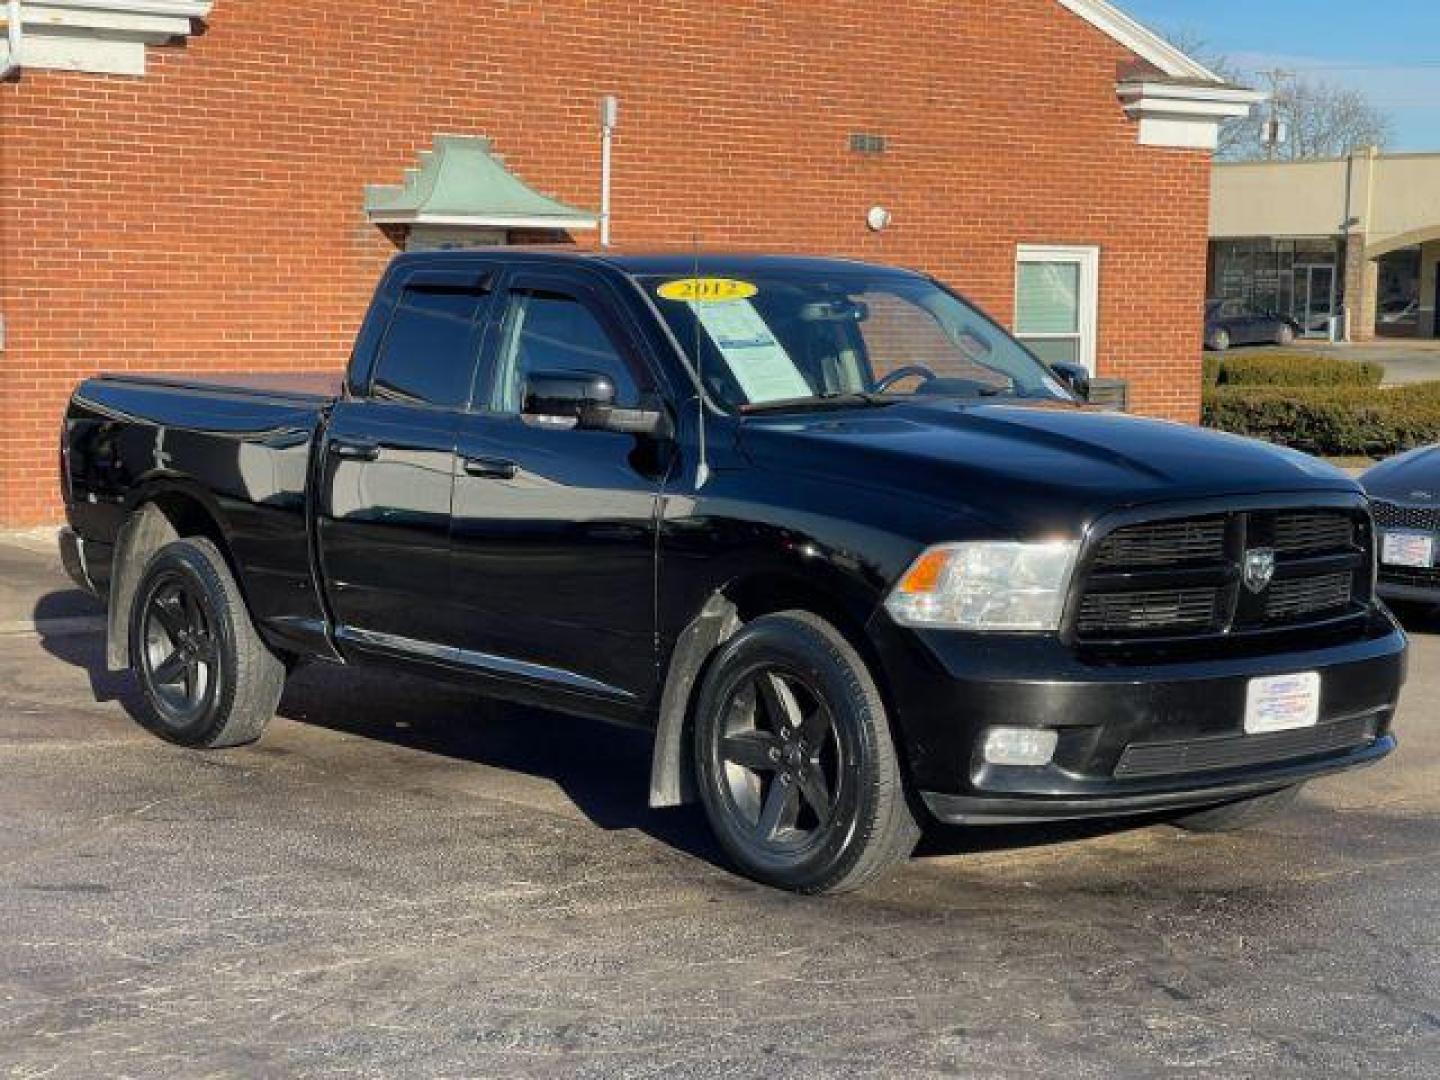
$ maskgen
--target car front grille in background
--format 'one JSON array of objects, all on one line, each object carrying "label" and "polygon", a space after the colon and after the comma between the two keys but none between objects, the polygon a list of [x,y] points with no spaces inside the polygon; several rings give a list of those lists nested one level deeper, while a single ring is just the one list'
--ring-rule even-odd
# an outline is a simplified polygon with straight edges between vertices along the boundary
[{"label": "car front grille in background", "polygon": [[[1100,539],[1086,565],[1073,620],[1073,637],[1086,645],[1224,638],[1282,628],[1302,628],[1364,613],[1369,604],[1372,542],[1368,520],[1361,510],[1308,508],[1241,511],[1126,525]],[[1273,552],[1275,573],[1269,582],[1244,584],[1246,553]]]},{"label": "car front grille in background", "polygon": [[1423,568],[1386,565],[1382,564],[1379,571],[1379,579],[1382,584],[1393,584],[1425,589],[1440,589],[1440,567]]},{"label": "car front grille in background", "polygon": [[1385,528],[1392,528],[1440,531],[1440,507],[1430,506],[1410,506],[1372,499],[1371,506],[1376,525]]},{"label": "car front grille in background", "polygon": [[[1372,499],[1371,506],[1376,524],[1380,529],[1399,529],[1434,532],[1440,535],[1440,507],[1407,505]],[[1381,583],[1431,590],[1440,588],[1440,565],[1431,568],[1397,566],[1381,563],[1377,574]]]}]

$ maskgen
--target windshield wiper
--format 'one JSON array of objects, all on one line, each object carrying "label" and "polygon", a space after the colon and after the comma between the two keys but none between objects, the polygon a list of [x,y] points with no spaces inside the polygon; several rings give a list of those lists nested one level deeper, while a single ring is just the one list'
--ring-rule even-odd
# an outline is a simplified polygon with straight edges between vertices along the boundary
[{"label": "windshield wiper", "polygon": [[896,399],[880,394],[868,392],[829,392],[820,395],[747,404],[742,406],[740,411],[747,415],[776,412],[805,411],[852,407],[887,407],[894,404]]}]

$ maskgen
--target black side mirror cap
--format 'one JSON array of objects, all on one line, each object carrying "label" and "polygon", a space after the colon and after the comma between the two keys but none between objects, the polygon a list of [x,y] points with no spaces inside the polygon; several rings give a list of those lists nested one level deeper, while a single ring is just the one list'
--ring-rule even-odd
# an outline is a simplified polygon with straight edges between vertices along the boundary
[{"label": "black side mirror cap", "polygon": [[1051,369],[1063,384],[1083,400],[1089,400],[1090,392],[1090,375],[1088,369],[1082,365],[1068,362],[1054,362],[1049,365]]},{"label": "black side mirror cap", "polygon": [[658,401],[650,400],[638,408],[621,408],[614,404],[615,388],[612,380],[604,374],[585,371],[537,372],[527,377],[522,414],[538,423],[567,426],[583,430],[599,430],[661,438],[668,438],[672,432],[670,417]]}]

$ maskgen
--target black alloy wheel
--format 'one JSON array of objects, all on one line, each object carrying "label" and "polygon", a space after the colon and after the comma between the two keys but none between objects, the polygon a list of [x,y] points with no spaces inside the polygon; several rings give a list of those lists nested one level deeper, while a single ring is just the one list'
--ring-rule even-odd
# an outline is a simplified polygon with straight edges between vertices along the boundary
[{"label": "black alloy wheel", "polygon": [[218,680],[219,646],[205,600],[177,570],[153,578],[144,600],[142,610],[142,652],[139,665],[160,714],[177,727],[189,726],[211,706]]},{"label": "black alloy wheel", "polygon": [[762,665],[735,686],[724,706],[724,733],[718,745],[724,782],[722,794],[738,819],[750,825],[752,843],[775,852],[798,852],[813,847],[832,823],[841,786],[845,783],[841,749],[830,710],[821,696],[799,673]]},{"label": "black alloy wheel", "polygon": [[216,748],[242,745],[258,739],[278,705],[285,681],[285,664],[261,639],[226,560],[212,540],[190,536],[165,545],[151,556],[141,575],[129,611],[129,659],[141,689],[137,719],[152,732],[169,741],[189,747]]},{"label": "black alloy wheel", "polygon": [[868,667],[851,643],[831,624],[807,611],[788,611],[754,618],[719,649],[709,662],[696,704],[693,736],[694,770],[700,797],[718,841],[742,873],[766,884],[810,894],[847,891],[868,883],[908,857],[921,833],[910,809],[884,703]]}]

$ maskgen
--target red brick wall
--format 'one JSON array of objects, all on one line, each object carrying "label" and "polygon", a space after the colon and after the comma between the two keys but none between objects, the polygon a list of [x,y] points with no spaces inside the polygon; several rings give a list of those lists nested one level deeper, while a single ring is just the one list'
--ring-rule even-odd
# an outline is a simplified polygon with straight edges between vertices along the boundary
[{"label": "red brick wall", "polygon": [[[345,0],[217,0],[206,31],[181,47],[152,48],[144,79],[36,71],[0,88],[0,310],[6,318],[8,350],[0,360],[0,523],[15,525],[54,519],[56,426],[72,383],[95,370],[338,368],[391,243],[362,217],[362,185],[397,182],[435,132],[487,133],[522,178],[567,202],[594,207],[597,170],[596,98],[611,90],[622,97],[614,192],[614,237],[626,246],[678,242],[856,255],[927,268],[1009,321],[1017,242],[1101,245],[1100,353],[1102,372],[1131,378],[1138,409],[1191,421],[1198,413],[1199,310],[1203,299],[1209,155],[1141,147],[1113,92],[1117,69],[1134,58],[1052,0],[896,0],[890,3],[675,0],[660,4]],[[889,150],[872,158],[848,151],[849,132],[884,134]],[[875,202],[894,212],[886,233],[868,233],[862,215]]]}]

